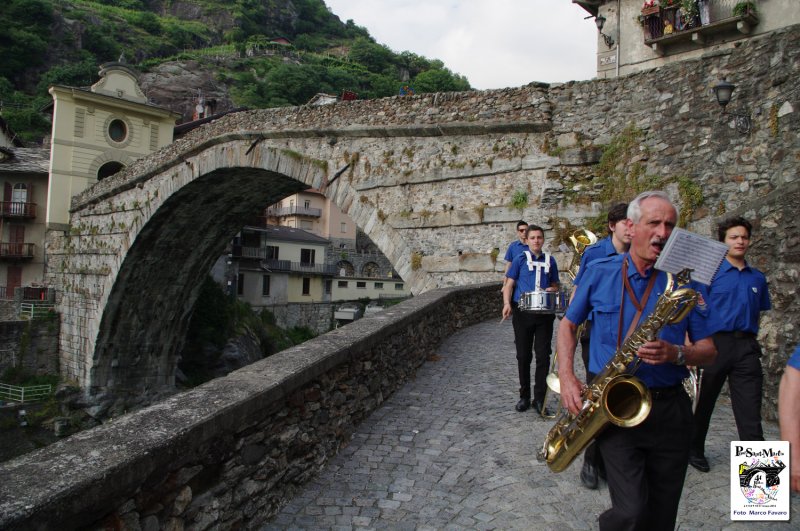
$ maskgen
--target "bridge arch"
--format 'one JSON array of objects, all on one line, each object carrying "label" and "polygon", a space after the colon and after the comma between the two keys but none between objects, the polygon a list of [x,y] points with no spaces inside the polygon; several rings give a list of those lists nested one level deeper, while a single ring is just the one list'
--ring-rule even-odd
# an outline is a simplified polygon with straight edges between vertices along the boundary
[{"label": "bridge arch", "polygon": [[[243,135],[236,139],[218,138],[167,163],[144,172],[137,163],[73,199],[70,232],[51,240],[47,261],[54,284],[59,287],[62,322],[60,342],[62,375],[77,382],[91,398],[111,398],[121,396],[154,396],[174,390],[176,366],[201,281],[237,231],[268,205],[308,187],[320,189],[341,206],[367,234],[388,230],[368,208],[352,209],[354,192],[344,181],[329,186],[325,162],[291,150],[274,148],[254,137]],[[398,244],[389,259],[402,268],[402,256],[410,254]]]}]

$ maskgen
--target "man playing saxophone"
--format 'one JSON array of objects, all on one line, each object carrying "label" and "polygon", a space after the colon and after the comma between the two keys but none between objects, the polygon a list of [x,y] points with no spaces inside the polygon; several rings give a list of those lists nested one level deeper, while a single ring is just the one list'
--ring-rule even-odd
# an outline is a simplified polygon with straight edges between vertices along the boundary
[{"label": "man playing saxophone", "polygon": [[[643,343],[636,353],[639,362],[635,374],[649,390],[653,405],[646,419],[634,427],[608,426],[596,439],[605,465],[612,507],[599,516],[600,529],[616,530],[625,529],[657,530],[674,528],[688,462],[692,425],[692,412],[689,397],[683,390],[682,380],[689,375],[685,365],[702,365],[712,362],[717,353],[711,337],[716,325],[706,308],[694,307],[685,319],[662,328],[657,339]],[[632,239],[629,253],[594,261],[583,277],[565,317],[559,325],[557,348],[562,401],[571,414],[577,415],[583,406],[582,386],[573,370],[577,326],[591,315],[592,321],[589,368],[591,373],[601,373],[628,336],[653,313],[659,296],[666,288],[668,275],[652,268],[677,222],[678,213],[665,193],[643,192],[630,203],[627,214],[629,231]],[[703,294],[706,290],[692,281],[690,287]],[[694,344],[683,346],[686,332]]]},{"label": "man playing saxophone", "polygon": [[[627,203],[617,203],[610,208],[607,215],[607,224],[608,236],[586,248],[581,258],[578,273],[573,282],[574,290],[578,287],[583,276],[592,262],[599,259],[613,256],[627,252],[631,241],[627,226]],[[605,472],[595,443],[591,443],[584,452],[584,462],[580,475],[581,482],[587,489],[598,489],[599,475],[605,478]],[[591,382],[589,367],[589,353],[590,347],[588,330],[579,339],[581,346],[581,353],[586,373],[586,383]],[[587,320],[585,327],[589,329]]]}]

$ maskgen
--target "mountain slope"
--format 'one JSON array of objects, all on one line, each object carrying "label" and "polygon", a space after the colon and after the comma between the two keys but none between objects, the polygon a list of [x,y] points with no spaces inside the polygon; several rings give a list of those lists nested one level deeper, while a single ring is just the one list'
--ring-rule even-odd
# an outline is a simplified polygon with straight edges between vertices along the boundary
[{"label": "mountain slope", "polygon": [[[29,141],[46,134],[50,127],[37,111],[51,100],[46,88],[54,84],[87,86],[96,81],[98,68],[102,63],[121,59],[143,72],[142,87],[155,103],[179,111],[188,119],[198,94],[216,102],[216,113],[240,106],[255,108],[304,104],[317,92],[339,94],[345,90],[357,93],[361,99],[394,95],[407,84],[417,92],[470,90],[468,80],[449,71],[441,61],[428,59],[409,52],[396,53],[372,39],[366,29],[342,21],[318,0],[6,0],[8,6],[0,12],[0,23],[6,29],[0,36],[0,111],[11,127]],[[290,41],[288,45],[275,44],[278,37]]]}]

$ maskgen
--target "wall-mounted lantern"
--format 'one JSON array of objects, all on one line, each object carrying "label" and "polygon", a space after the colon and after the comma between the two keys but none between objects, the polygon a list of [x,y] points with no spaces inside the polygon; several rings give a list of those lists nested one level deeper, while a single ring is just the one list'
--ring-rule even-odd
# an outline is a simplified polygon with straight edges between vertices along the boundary
[{"label": "wall-mounted lantern", "polygon": [[751,119],[749,113],[731,112],[727,112],[727,106],[731,99],[736,86],[723,78],[720,82],[712,88],[717,101],[723,110],[723,115],[727,114],[734,117],[736,130],[741,134],[749,134],[751,130]]},{"label": "wall-mounted lantern", "polygon": [[602,37],[607,47],[610,48],[614,45],[614,40],[612,36],[604,34],[602,30],[604,26],[606,19],[603,15],[599,15],[595,17],[595,23],[599,32]]}]

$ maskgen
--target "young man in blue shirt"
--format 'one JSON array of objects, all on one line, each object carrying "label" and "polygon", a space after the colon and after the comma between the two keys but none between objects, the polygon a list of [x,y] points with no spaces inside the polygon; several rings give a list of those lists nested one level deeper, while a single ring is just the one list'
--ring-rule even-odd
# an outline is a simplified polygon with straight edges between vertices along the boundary
[{"label": "young man in blue shirt", "polygon": [[502,282],[504,288],[507,280],[506,275],[514,259],[519,255],[524,253],[528,248],[526,237],[528,227],[528,223],[522,220],[519,220],[516,225],[516,232],[517,240],[513,241],[508,247],[504,257],[506,263]]},{"label": "young man in blue shirt", "polygon": [[[695,307],[681,322],[663,327],[656,340],[647,342],[638,349],[637,354],[640,364],[635,374],[649,390],[653,402],[648,417],[636,427],[607,426],[596,440],[605,465],[612,507],[599,516],[600,530],[636,529],[673,531],[688,462],[692,423],[691,401],[683,389],[682,382],[688,375],[687,364],[698,365],[713,362],[716,350],[710,336],[716,329],[705,308]],[[595,261],[583,277],[571,304],[559,326],[557,347],[562,403],[572,414],[577,414],[583,405],[582,384],[575,375],[573,365],[577,326],[591,314],[590,371],[595,374],[600,373],[624,342],[627,333],[647,321],[666,285],[667,275],[653,267],[677,222],[678,212],[664,192],[643,192],[629,204],[628,225],[632,239],[629,253]],[[703,293],[705,289],[692,281],[689,286]],[[694,344],[683,346],[687,332]]]},{"label": "young man in blue shirt", "polygon": [[710,287],[707,302],[717,314],[722,326],[721,330],[714,334],[713,339],[719,354],[713,364],[703,367],[702,383],[694,415],[694,432],[689,463],[700,472],[709,472],[710,466],[704,454],[705,440],[715,403],[727,377],[729,384],[732,407],[740,441],[763,441],[761,414],[763,375],[761,361],[762,351],[757,339],[760,313],[771,308],[771,304],[765,276],[757,269],[748,264],[745,257],[750,245],[752,225],[743,217],[734,217],[721,222],[718,227],[718,238],[728,246],[728,253]]},{"label": "young man in blue shirt", "polygon": [[519,394],[520,398],[514,409],[520,412],[527,410],[531,404],[531,393],[530,370],[534,350],[536,359],[533,394],[533,403],[536,410],[542,414],[544,398],[547,390],[546,379],[550,365],[551,346],[555,314],[522,312],[518,307],[520,296],[524,293],[535,291],[557,291],[559,286],[558,266],[554,258],[548,253],[542,251],[544,240],[544,229],[535,225],[529,225],[526,232],[528,246],[528,250],[514,259],[506,275],[506,279],[503,289],[503,319],[512,316],[520,386]]},{"label": "young man in blue shirt", "polygon": [[[628,251],[631,239],[627,227],[627,203],[617,203],[610,208],[607,217],[607,224],[608,236],[585,249],[580,262],[578,273],[573,282],[573,296],[584,274],[593,261],[624,253]],[[596,445],[593,441],[584,451],[584,463],[580,475],[581,482],[586,488],[597,489],[599,485],[599,475],[605,476],[601,460]],[[582,358],[586,372],[586,383],[590,383],[589,358],[590,344],[588,330],[579,338]]]}]

